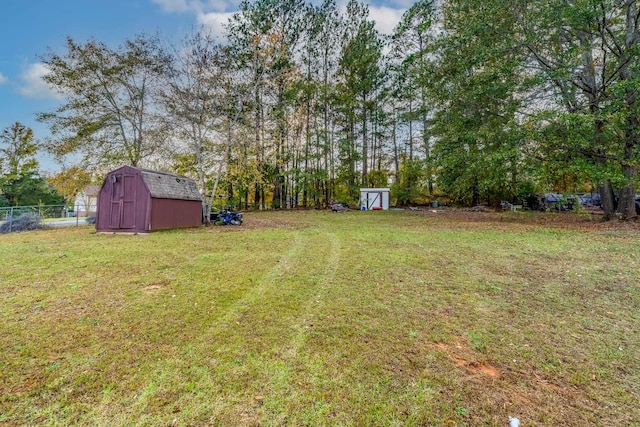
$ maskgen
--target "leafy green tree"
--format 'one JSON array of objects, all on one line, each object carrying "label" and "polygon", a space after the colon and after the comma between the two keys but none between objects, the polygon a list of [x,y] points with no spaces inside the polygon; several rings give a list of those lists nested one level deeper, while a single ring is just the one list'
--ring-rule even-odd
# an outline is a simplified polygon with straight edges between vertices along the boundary
[{"label": "leafy green tree", "polygon": [[422,192],[425,176],[426,178],[425,163],[416,159],[410,160],[407,155],[403,155],[400,164],[400,171],[399,175],[400,179],[395,182],[391,188],[391,194],[396,200],[398,205],[407,205],[413,203],[420,198]]},{"label": "leafy green tree", "polygon": [[[568,168],[577,168],[587,172],[592,180],[598,183],[606,218],[613,218],[615,207],[612,187],[618,183],[622,186],[618,209],[623,217],[635,216],[635,195],[637,183],[637,163],[640,158],[640,143],[637,98],[638,94],[640,62],[639,56],[640,34],[637,1],[591,0],[567,3],[555,0],[536,0],[532,1],[519,1],[514,4],[514,21],[518,23],[522,46],[529,55],[532,70],[541,81],[541,86],[554,96],[554,104],[547,102],[550,107],[540,117],[538,127],[548,127],[566,134],[566,138],[553,148],[555,153],[562,152]],[[585,131],[585,123],[590,123],[591,131]]]},{"label": "leafy green tree", "polygon": [[60,194],[35,172],[29,172],[15,179],[7,181],[2,185],[3,194],[11,206],[24,206],[64,204],[65,197]]},{"label": "leafy green tree", "polygon": [[34,186],[32,176],[37,174],[38,161],[34,158],[38,150],[38,144],[34,139],[33,130],[17,122],[4,129],[0,135],[0,206],[19,205],[25,197],[31,197],[30,192]]},{"label": "leafy green tree", "polygon": [[225,121],[228,117],[227,110],[231,107],[236,107],[227,95],[231,92],[228,85],[229,74],[226,51],[221,45],[217,44],[211,35],[200,30],[188,34],[179,48],[174,48],[173,61],[167,85],[159,91],[162,106],[168,114],[166,118],[175,140],[172,149],[178,158],[193,156],[193,174],[197,179],[200,189],[204,191],[207,173],[213,166],[216,145],[223,145],[225,129]]},{"label": "leafy green tree", "polygon": [[[342,151],[343,157],[348,164],[346,178],[352,197],[355,198],[358,184],[365,185],[370,166],[369,161],[369,153],[371,144],[369,124],[374,106],[376,92],[381,84],[382,78],[380,64],[382,53],[382,42],[374,26],[375,22],[367,20],[368,12],[367,7],[352,0],[347,6],[347,21],[344,33],[344,44],[342,50],[337,73],[338,81],[336,99],[343,119],[345,134]],[[360,179],[356,183],[356,163],[359,159],[361,163]]]},{"label": "leafy green tree", "polygon": [[433,118],[433,130],[436,140],[433,149],[432,169],[437,172],[438,188],[453,200],[463,204],[477,204],[481,202],[496,204],[503,198],[511,198],[515,193],[523,160],[520,146],[523,138],[517,113],[521,107],[521,101],[516,95],[527,81],[521,66],[522,60],[514,46],[514,32],[512,19],[500,1],[452,0],[446,4],[444,11],[444,32],[438,43],[438,65],[434,73],[437,77],[432,92],[439,108]]},{"label": "leafy green tree", "polygon": [[[311,22],[305,32],[309,44],[304,54],[307,70],[306,76],[309,95],[306,104],[308,108],[308,119],[305,131],[308,150],[305,150],[305,162],[303,176],[305,180],[305,187],[313,201],[314,206],[320,205],[321,201],[326,205],[332,200],[335,189],[336,177],[335,134],[332,127],[335,112],[334,93],[334,80],[340,52],[336,48],[341,42],[342,19],[338,10],[335,0],[324,0],[321,5],[310,9],[309,15]],[[302,203],[306,206],[305,197],[304,193]]]},{"label": "leafy green tree", "polygon": [[[257,150],[259,169],[263,171],[264,179],[259,182],[271,182],[273,186],[272,207],[277,208],[284,207],[287,196],[286,170],[291,160],[290,116],[297,97],[296,83],[298,79],[298,65],[294,58],[305,22],[303,18],[306,9],[303,1],[259,0],[253,3],[242,1],[239,12],[230,19],[228,30],[230,50],[242,67],[252,72],[250,84],[254,87],[251,108],[253,115],[253,129]],[[256,182],[255,199],[265,206],[263,185]]]},{"label": "leafy green tree", "polygon": [[83,164],[109,166],[125,163],[136,166],[151,158],[165,141],[168,130],[162,127],[163,122],[158,119],[158,108],[155,97],[158,87],[170,64],[170,58],[161,48],[157,37],[140,35],[127,41],[115,50],[96,40],[78,43],[68,36],[65,54],[59,54],[51,51],[41,58],[49,71],[43,79],[66,99],[55,111],[38,114],[38,120],[49,124],[55,139],[48,144],[48,148],[58,159],[72,153],[83,154]]},{"label": "leafy green tree", "polygon": [[[419,122],[420,138],[426,164],[430,165],[431,150],[429,117],[433,108],[430,90],[433,86],[432,77],[434,69],[434,52],[436,13],[436,8],[432,0],[419,0],[408,9],[395,29],[391,39],[391,55],[394,63],[395,95],[400,105],[405,107],[402,111],[402,116],[409,124],[408,139],[408,157],[412,162],[414,158],[413,121]],[[429,193],[433,192],[432,179],[428,179]]]},{"label": "leafy green tree", "polygon": [[38,144],[34,137],[32,130],[18,122],[4,129],[0,135],[0,174],[4,180],[14,180],[24,175],[35,172],[38,166],[38,163],[35,157],[38,151]]}]

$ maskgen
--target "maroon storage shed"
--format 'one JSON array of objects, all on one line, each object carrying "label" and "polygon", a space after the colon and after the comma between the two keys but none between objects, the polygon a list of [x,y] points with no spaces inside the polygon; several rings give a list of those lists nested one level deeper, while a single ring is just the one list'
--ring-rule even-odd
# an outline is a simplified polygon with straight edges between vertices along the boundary
[{"label": "maroon storage shed", "polygon": [[195,182],[191,179],[182,176],[128,166],[124,166],[108,173],[98,195],[96,221],[96,231],[101,232],[135,232],[140,233],[165,229],[195,227],[202,225],[202,199]]}]

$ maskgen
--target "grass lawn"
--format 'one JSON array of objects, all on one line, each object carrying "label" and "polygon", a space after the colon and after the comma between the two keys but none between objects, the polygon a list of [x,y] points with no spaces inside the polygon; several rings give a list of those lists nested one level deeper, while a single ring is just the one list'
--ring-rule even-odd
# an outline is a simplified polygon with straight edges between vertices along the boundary
[{"label": "grass lawn", "polygon": [[519,418],[523,426],[640,426],[640,228],[613,230],[559,215],[475,214],[456,215],[406,212],[266,212],[245,214],[245,225],[128,235],[97,234],[88,226],[0,235],[0,425],[297,426],[508,426],[508,415]]}]

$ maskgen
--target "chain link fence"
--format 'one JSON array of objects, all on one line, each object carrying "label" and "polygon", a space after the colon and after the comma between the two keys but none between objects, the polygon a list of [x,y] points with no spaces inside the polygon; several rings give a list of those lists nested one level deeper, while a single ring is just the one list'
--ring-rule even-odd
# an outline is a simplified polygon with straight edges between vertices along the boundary
[{"label": "chain link fence", "polygon": [[96,213],[85,213],[84,206],[64,204],[65,205],[44,205],[28,206],[0,207],[0,227],[3,233],[10,233],[16,231],[21,231],[21,219],[29,218],[30,223],[37,220],[39,228],[49,226],[77,226],[86,224],[86,217],[94,217]]}]

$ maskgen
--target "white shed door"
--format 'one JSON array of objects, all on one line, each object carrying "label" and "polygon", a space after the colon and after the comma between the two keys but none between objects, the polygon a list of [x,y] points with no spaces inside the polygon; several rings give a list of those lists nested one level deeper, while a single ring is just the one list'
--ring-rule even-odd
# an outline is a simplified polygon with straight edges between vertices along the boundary
[{"label": "white shed door", "polygon": [[368,192],[367,195],[367,209],[369,210],[373,209],[377,207],[382,208],[382,196],[380,192]]}]

